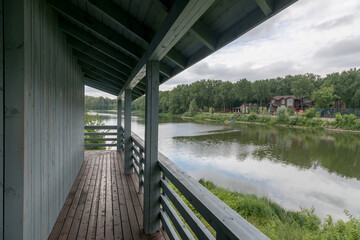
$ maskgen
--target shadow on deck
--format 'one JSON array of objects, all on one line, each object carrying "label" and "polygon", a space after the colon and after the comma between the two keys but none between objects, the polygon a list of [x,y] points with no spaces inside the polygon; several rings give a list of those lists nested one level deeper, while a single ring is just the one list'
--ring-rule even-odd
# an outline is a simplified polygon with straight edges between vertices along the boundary
[{"label": "shadow on deck", "polygon": [[123,153],[119,153],[115,151],[85,151],[85,158],[83,164],[73,185],[51,233],[49,239],[136,239],[168,239],[166,233],[162,231],[150,236],[143,234],[143,194],[138,193],[138,179],[137,174],[125,175],[123,167],[124,162]]}]

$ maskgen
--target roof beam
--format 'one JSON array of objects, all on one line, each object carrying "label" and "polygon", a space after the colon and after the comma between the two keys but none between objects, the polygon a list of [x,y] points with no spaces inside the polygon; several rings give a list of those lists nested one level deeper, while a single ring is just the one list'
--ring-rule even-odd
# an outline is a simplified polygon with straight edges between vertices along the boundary
[{"label": "roof beam", "polygon": [[135,44],[131,41],[122,36],[115,31],[105,25],[94,17],[88,14],[67,1],[48,0],[48,4],[56,10],[61,14],[71,19],[84,27],[89,30],[105,38],[112,43],[117,45],[120,49],[126,53],[131,55],[134,57],[139,58],[143,55],[144,51],[141,47]]},{"label": "roof beam", "polygon": [[124,83],[124,80],[122,80],[109,74],[102,70],[87,63],[81,60],[78,60],[79,65],[86,69],[99,75],[109,80],[112,84],[118,86],[120,89]]},{"label": "roof beam", "polygon": [[111,75],[118,78],[122,81],[126,81],[127,77],[126,75],[121,72],[116,70],[97,60],[75,49],[73,49],[73,54],[76,58],[93,66],[98,68]]},{"label": "roof beam", "polygon": [[257,3],[265,15],[265,16],[269,16],[273,11],[273,0],[256,0]]},{"label": "roof beam", "polygon": [[125,85],[122,89],[119,95],[120,96],[125,89],[129,87],[132,88],[142,79],[147,61],[152,60],[160,61],[187,32],[192,26],[212,4],[216,0],[192,0],[188,1],[182,0],[177,0],[169,12],[163,23],[150,44],[146,52],[141,59],[128,79]]},{"label": "roof beam", "polygon": [[93,5],[100,10],[109,17],[116,21],[118,23],[124,28],[139,39],[146,42],[147,45],[151,40],[154,35],[152,30],[125,11],[120,7],[109,0],[90,0],[89,3]]},{"label": "roof beam", "polygon": [[117,90],[116,90],[113,88],[103,84],[103,83],[100,82],[85,74],[84,78],[85,82],[85,86],[86,85],[93,87],[102,91],[105,91],[112,94],[116,95]]},{"label": "roof beam", "polygon": [[[102,82],[104,84],[108,84],[106,85],[116,87],[116,90],[120,90],[122,85],[117,82],[116,83],[116,79],[113,79],[99,70],[85,64],[83,64],[80,60],[79,64],[82,68],[83,73],[84,73],[89,76],[90,76],[95,79]],[[144,89],[137,86],[137,87],[133,89],[134,92],[141,93],[146,90],[144,90]]]},{"label": "roof beam", "polygon": [[69,43],[72,48],[77,50],[97,60],[118,71],[120,71],[126,75],[129,76],[132,70],[126,67],[122,64],[112,58],[93,48],[70,36],[67,37]]},{"label": "roof beam", "polygon": [[[91,0],[90,3],[92,4],[106,15],[112,19],[134,35],[142,40],[147,47],[155,34],[152,30],[140,22],[135,18],[130,15],[115,4],[108,0]],[[184,56],[174,49],[171,49],[167,55],[168,59],[183,69],[186,63],[186,59]]]},{"label": "roof beam", "polygon": [[88,32],[80,28],[71,22],[61,17],[59,19],[59,26],[64,32],[77,39],[84,43],[116,60],[121,63],[125,66],[132,69],[135,67],[138,61],[115,48],[107,44],[101,40],[94,36]]},{"label": "roof beam", "polygon": [[[212,50],[214,50],[216,45],[216,36],[214,35],[213,34],[211,30],[203,21],[199,19],[191,28],[189,31],[190,33],[207,47]],[[168,1],[162,0],[152,0],[156,2],[166,13],[170,10],[172,3]]]},{"label": "roof beam", "polygon": [[194,26],[190,29],[190,33],[200,41],[207,47],[211,50],[215,50],[216,42],[216,37],[212,32],[210,29],[203,21],[199,20],[193,25]]}]

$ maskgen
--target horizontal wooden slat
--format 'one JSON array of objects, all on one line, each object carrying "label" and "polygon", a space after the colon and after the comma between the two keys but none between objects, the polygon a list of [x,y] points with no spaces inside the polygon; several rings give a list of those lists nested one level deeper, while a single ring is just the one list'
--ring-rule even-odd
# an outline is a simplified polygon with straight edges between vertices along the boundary
[{"label": "horizontal wooden slat", "polygon": [[85,126],[86,131],[87,130],[92,129],[90,130],[99,129],[117,129],[117,126],[115,125],[104,125],[100,126]]},{"label": "horizontal wooden slat", "polygon": [[84,135],[91,136],[107,135],[117,135],[117,133],[113,132],[102,133],[98,132],[91,132],[89,133],[85,132]]},{"label": "horizontal wooden slat", "polygon": [[166,195],[170,200],[192,230],[196,236],[200,239],[214,240],[215,238],[201,222],[191,210],[176,193],[169,185],[166,180],[162,179],[161,182],[161,187]]},{"label": "horizontal wooden slat", "polygon": [[88,147],[109,147],[114,146],[114,147],[118,145],[116,144],[86,144],[83,146]]},{"label": "horizontal wooden slat", "polygon": [[270,239],[252,225],[218,198],[214,195],[198,182],[187,174],[161,153],[159,153],[159,159],[158,163],[164,174],[175,186],[204,218],[212,227],[218,231],[220,231],[230,239]]},{"label": "horizontal wooden slat", "polygon": [[117,138],[84,138],[84,141],[117,141]]},{"label": "horizontal wooden slat", "polygon": [[132,135],[131,136],[133,141],[138,147],[144,151],[145,150],[144,147],[145,145],[144,140],[139,137],[139,136],[132,132]]},{"label": "horizontal wooden slat", "polygon": [[165,212],[161,210],[160,213],[161,220],[166,232],[171,240],[180,240],[180,239],[176,233],[176,232],[170,222],[166,213],[167,212]]},{"label": "horizontal wooden slat", "polygon": [[163,210],[165,210],[171,220],[177,231],[182,239],[194,239],[190,232],[187,228],[174,209],[171,205],[169,201],[166,196],[162,195],[161,194],[160,200],[161,198],[161,204],[163,208]]}]

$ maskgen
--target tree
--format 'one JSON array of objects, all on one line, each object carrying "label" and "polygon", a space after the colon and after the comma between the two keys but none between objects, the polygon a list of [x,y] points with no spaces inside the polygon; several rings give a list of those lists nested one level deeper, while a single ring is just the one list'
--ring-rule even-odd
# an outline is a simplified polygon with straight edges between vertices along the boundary
[{"label": "tree", "polygon": [[246,103],[252,100],[252,95],[253,95],[252,91],[252,87],[251,82],[246,79],[241,79],[241,80],[235,83],[234,86],[234,90],[235,98],[243,103]]},{"label": "tree", "polygon": [[190,102],[189,111],[190,115],[194,115],[197,109],[197,107],[196,100],[194,99]]},{"label": "tree", "polygon": [[312,95],[312,99],[315,103],[316,107],[323,108],[328,108],[330,105],[337,97],[338,96],[334,95],[334,87],[332,86],[329,87],[323,86],[318,90],[313,91]]},{"label": "tree", "polygon": [[218,100],[220,101],[223,108],[224,113],[225,111],[227,106],[231,105],[231,101],[232,103],[234,99],[233,88],[233,84],[230,82],[225,82],[221,83],[218,89]]},{"label": "tree", "polygon": [[310,79],[303,76],[298,76],[298,78],[294,81],[292,82],[291,86],[291,90],[294,95],[298,98],[300,98],[301,108],[302,110],[303,108],[303,102],[304,98],[310,98],[311,96],[311,94],[314,90],[314,86]]},{"label": "tree", "polygon": [[261,108],[263,100],[268,100],[270,96],[269,95],[269,84],[268,86],[269,81],[267,80],[259,80],[252,83],[253,95],[255,99],[259,102]]}]

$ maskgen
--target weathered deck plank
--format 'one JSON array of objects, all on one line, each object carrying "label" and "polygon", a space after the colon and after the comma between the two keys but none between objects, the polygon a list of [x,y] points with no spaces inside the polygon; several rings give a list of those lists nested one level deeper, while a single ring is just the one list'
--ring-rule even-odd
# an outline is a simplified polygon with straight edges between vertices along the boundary
[{"label": "weathered deck plank", "polygon": [[162,231],[150,236],[143,235],[142,222],[143,215],[142,206],[142,194],[138,193],[138,182],[136,174],[128,175],[124,175],[123,160],[123,155],[114,151],[86,151],[83,165],[76,179],[56,222],[49,239],[132,239],[136,240],[141,239],[167,239],[166,233]]}]

